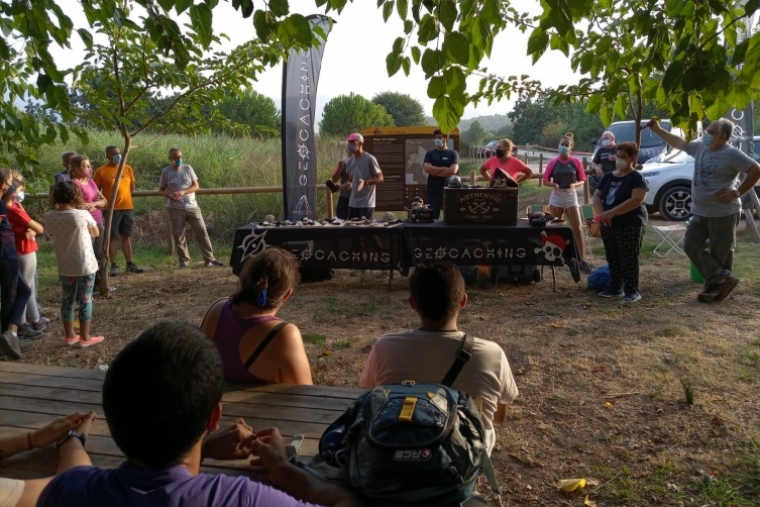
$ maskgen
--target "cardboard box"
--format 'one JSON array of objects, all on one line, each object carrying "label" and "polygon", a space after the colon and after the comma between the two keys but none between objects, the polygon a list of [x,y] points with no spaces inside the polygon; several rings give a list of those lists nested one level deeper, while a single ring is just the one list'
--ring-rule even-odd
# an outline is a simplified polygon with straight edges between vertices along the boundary
[{"label": "cardboard box", "polygon": [[444,223],[453,225],[472,224],[495,225],[508,225],[513,226],[517,225],[518,195],[518,188],[444,188]]}]

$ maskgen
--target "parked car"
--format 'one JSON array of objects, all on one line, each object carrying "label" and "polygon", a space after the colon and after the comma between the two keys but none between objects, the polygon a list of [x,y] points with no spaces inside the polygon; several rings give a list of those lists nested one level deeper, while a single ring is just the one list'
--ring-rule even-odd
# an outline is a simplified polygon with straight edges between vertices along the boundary
[{"label": "parked car", "polygon": [[[639,163],[643,164],[651,158],[670,151],[668,145],[660,137],[656,135],[649,129],[645,128],[641,133],[641,140],[640,151],[638,159]],[[612,132],[615,136],[616,143],[631,142],[635,142],[635,121],[619,121],[611,124],[606,130]],[[672,129],[670,120],[660,120],[660,124],[662,128],[668,131],[672,130],[679,135],[683,135],[682,131],[678,128]],[[647,124],[649,120],[642,120],[643,125]],[[597,143],[596,150],[600,147]]]},{"label": "parked car", "polygon": [[496,155],[495,154],[496,148],[500,141],[499,140],[495,140],[488,143],[484,146],[478,148],[477,157],[486,159]]},{"label": "parked car", "polygon": [[[662,218],[675,221],[686,221],[691,214],[692,194],[692,182],[694,170],[694,159],[683,151],[677,150],[669,153],[663,153],[645,163],[641,171],[649,186],[649,191],[645,203],[650,213],[659,212]],[[760,136],[755,136],[753,159],[760,161]],[[754,189],[760,196],[760,185]]]}]

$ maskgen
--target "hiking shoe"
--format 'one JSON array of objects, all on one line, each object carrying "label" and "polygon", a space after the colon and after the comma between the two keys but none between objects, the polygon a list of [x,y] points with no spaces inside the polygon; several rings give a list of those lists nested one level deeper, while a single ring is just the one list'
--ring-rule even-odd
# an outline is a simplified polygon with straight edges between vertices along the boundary
[{"label": "hiking shoe", "polygon": [[623,297],[625,292],[621,289],[615,289],[611,287],[607,287],[602,291],[598,293],[598,295],[605,298]]},{"label": "hiking shoe", "polygon": [[714,301],[721,301],[725,299],[734,289],[739,283],[739,279],[729,274],[724,281],[717,284],[717,296]]},{"label": "hiking shoe", "polygon": [[587,275],[592,273],[592,269],[591,268],[586,261],[581,261],[579,265],[579,269],[582,273],[587,274]]},{"label": "hiking shoe", "polygon": [[718,294],[718,284],[712,283],[706,283],[703,291],[699,295],[698,293],[697,299],[702,302],[712,302],[717,300]]},{"label": "hiking shoe", "polygon": [[187,268],[187,264],[183,262],[182,262],[180,263],[179,264],[178,269],[183,269]]},{"label": "hiking shoe", "polygon": [[0,348],[5,354],[7,356],[13,359],[20,359],[22,356],[22,352],[19,345],[19,339],[9,330],[7,330],[0,335]]},{"label": "hiking shoe", "polygon": [[102,343],[100,342],[104,341],[104,336],[91,336],[89,340],[85,341],[86,340],[80,340],[78,343],[78,347],[81,348],[85,348],[95,344]]},{"label": "hiking shoe", "polygon": [[212,260],[214,261],[210,261],[205,264],[206,267],[220,267],[224,266],[224,264],[216,260]]},{"label": "hiking shoe", "polygon": [[118,276],[119,273],[117,264],[112,264],[109,273],[109,277],[114,277]]},{"label": "hiking shoe", "polygon": [[33,340],[29,340],[23,339],[24,340],[19,340],[19,347],[22,353],[26,353],[27,351],[33,347],[34,343],[37,343]]},{"label": "hiking shoe", "polygon": [[43,329],[35,329],[29,324],[24,324],[18,328],[17,334],[18,338],[23,339],[29,340],[38,338],[43,335]]},{"label": "hiking shoe", "polygon": [[140,274],[144,273],[144,270],[140,268],[135,264],[133,262],[129,262],[126,266],[126,272],[131,273],[138,274]]},{"label": "hiking shoe", "polygon": [[637,291],[633,291],[629,292],[626,292],[624,297],[623,300],[624,303],[630,303],[639,301],[642,299],[640,293]]},{"label": "hiking shoe", "polygon": [[38,321],[30,324],[33,329],[38,330],[44,330],[46,326],[50,323],[50,319],[41,316]]}]

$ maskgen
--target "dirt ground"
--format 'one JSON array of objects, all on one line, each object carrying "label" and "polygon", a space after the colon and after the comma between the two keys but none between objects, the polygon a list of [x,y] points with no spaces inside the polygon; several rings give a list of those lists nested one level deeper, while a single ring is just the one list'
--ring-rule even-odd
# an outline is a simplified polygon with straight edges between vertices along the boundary
[{"label": "dirt ground", "polygon": [[[498,427],[498,444],[493,456],[507,506],[582,506],[588,494],[588,505],[613,506],[671,505],[688,506],[747,506],[760,504],[760,331],[760,270],[752,269],[760,259],[757,245],[742,242],[737,253],[737,273],[744,280],[731,298],[720,304],[701,305],[694,299],[701,286],[689,280],[687,259],[674,253],[663,259],[651,256],[651,235],[642,262],[642,302],[632,305],[601,299],[581,284],[573,284],[568,270],[557,271],[557,292],[552,291],[551,280],[529,285],[492,285],[486,280],[468,288],[469,303],[460,316],[459,327],[474,335],[497,341],[506,351],[520,391],[505,423]],[[372,272],[356,278],[340,270],[330,282],[301,284],[280,315],[301,328],[317,384],[357,387],[363,364],[374,340],[383,333],[417,326],[416,316],[407,305],[406,278],[396,277],[389,292],[387,280]],[[22,359],[26,362],[87,368],[108,363],[126,343],[147,326],[157,321],[179,319],[199,324],[211,303],[234,292],[236,281],[228,269],[193,268],[183,271],[172,268],[146,266],[147,273],[116,278],[117,289],[107,301],[96,297],[93,330],[106,336],[106,343],[82,351],[63,347],[59,335],[59,289],[53,285],[44,289],[41,298],[45,313],[53,319],[50,332]],[[559,493],[556,481],[583,477],[590,481],[584,492]],[[595,265],[603,263],[597,247]]]}]

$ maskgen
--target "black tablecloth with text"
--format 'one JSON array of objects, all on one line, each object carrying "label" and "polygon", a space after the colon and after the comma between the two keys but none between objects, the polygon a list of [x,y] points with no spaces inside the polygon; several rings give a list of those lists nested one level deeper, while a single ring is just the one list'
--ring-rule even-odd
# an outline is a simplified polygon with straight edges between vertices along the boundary
[{"label": "black tablecloth with text", "polygon": [[571,228],[564,226],[553,226],[537,229],[522,221],[515,226],[481,225],[447,225],[440,221],[428,224],[403,223],[388,227],[383,225],[304,226],[266,227],[250,224],[237,230],[230,264],[237,275],[244,260],[261,252],[268,246],[276,246],[289,251],[300,261],[303,269],[344,269],[397,270],[405,275],[416,264],[444,259],[460,266],[477,265],[568,266],[574,280],[578,282],[580,278],[576,247]]}]

